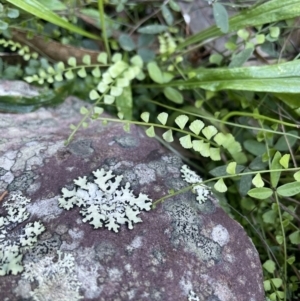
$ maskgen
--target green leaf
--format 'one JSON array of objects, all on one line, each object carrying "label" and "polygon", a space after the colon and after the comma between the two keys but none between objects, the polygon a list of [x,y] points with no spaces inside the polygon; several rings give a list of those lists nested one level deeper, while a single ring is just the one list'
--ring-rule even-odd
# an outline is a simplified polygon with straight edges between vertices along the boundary
[{"label": "green leaf", "polygon": [[165,125],[167,121],[168,117],[168,114],[164,112],[160,113],[157,117],[157,118],[161,123],[161,124]]},{"label": "green leaf", "polygon": [[282,166],[286,169],[287,169],[289,164],[290,154],[286,154],[284,155],[280,158],[279,162],[281,165]]},{"label": "green leaf", "polygon": [[266,199],[270,197],[273,193],[272,189],[263,187],[259,188],[254,188],[248,191],[248,195],[254,198],[261,199]]},{"label": "green leaf", "polygon": [[165,141],[170,143],[174,141],[172,133],[172,130],[169,130],[165,132],[162,136]]},{"label": "green leaf", "polygon": [[13,19],[18,18],[19,16],[19,11],[17,9],[7,8],[7,17]]},{"label": "green leaf", "polygon": [[130,133],[130,123],[128,122],[129,123],[125,123],[124,127],[123,125],[123,130],[128,133]]},{"label": "green leaf", "polygon": [[210,155],[210,144],[205,142],[201,140],[193,140],[192,145],[193,143],[193,148],[194,150],[199,152],[203,157],[209,157]]},{"label": "green leaf", "polygon": [[264,288],[265,291],[270,291],[271,289],[271,285],[270,280],[266,280],[263,282]]},{"label": "green leaf", "polygon": [[80,68],[77,72],[78,76],[82,78],[85,78],[87,75],[86,71],[84,67]]},{"label": "green leaf", "polygon": [[232,175],[236,174],[236,169],[237,163],[235,162],[230,162],[227,167],[226,170],[227,173]]},{"label": "green leaf", "polygon": [[224,33],[226,33],[229,31],[229,27],[228,16],[227,12],[224,6],[221,4],[217,2],[216,1],[213,5],[213,12],[214,18],[216,22],[217,27]]},{"label": "green leaf", "polygon": [[100,82],[99,83],[97,87],[98,91],[101,93],[105,93],[109,88],[109,87],[106,83]]},{"label": "green leaf", "polygon": [[266,152],[266,148],[265,144],[259,142],[251,139],[252,140],[245,140],[243,144],[245,149],[250,153],[257,156],[260,156]]},{"label": "green leaf", "polygon": [[41,1],[35,0],[8,0],[6,1],[17,7],[22,9],[30,14],[54,24],[60,27],[89,38],[98,40],[102,38],[101,37],[90,33],[77,26],[70,23],[52,11],[46,6],[45,6],[39,2]]},{"label": "green leaf", "polygon": [[132,64],[140,68],[143,68],[143,64],[144,64],[142,59],[141,56],[137,55],[133,56],[130,60],[131,64]]},{"label": "green leaf", "polygon": [[191,140],[191,136],[189,135],[185,135],[187,136],[184,136],[179,139],[180,143],[181,144],[183,148],[188,149],[192,148],[193,146]]},{"label": "green leaf", "polygon": [[182,104],[184,101],[182,94],[176,89],[171,87],[168,87],[164,88],[163,92],[166,98],[167,98],[171,101],[177,104]]},{"label": "green leaf", "polygon": [[80,114],[85,115],[89,113],[89,110],[83,106],[80,108]]},{"label": "green leaf", "polygon": [[118,52],[116,54],[115,52],[113,56],[112,57],[112,62],[116,63],[122,61],[122,54]]},{"label": "green leaf", "polygon": [[224,182],[223,178],[221,178],[214,184],[214,188],[219,192],[223,193],[227,191],[227,187]]},{"label": "green leaf", "polygon": [[177,3],[176,1],[170,0],[169,3],[170,6],[172,10],[177,11],[175,12],[180,12],[181,11],[180,7]]},{"label": "green leaf", "polygon": [[194,120],[190,125],[189,127],[190,129],[194,134],[199,135],[200,132],[204,126],[204,123],[200,120]]},{"label": "green leaf", "polygon": [[104,52],[100,53],[97,57],[97,62],[101,63],[106,65],[107,63],[108,56],[107,53]]},{"label": "green leaf", "polygon": [[178,126],[180,129],[184,129],[185,126],[189,119],[188,116],[184,115],[178,115],[180,116],[176,117],[175,122]]},{"label": "green leaf", "polygon": [[128,87],[130,85],[130,81],[126,78],[118,78],[116,82],[116,86],[122,88]]},{"label": "green leaf", "polygon": [[263,268],[268,271],[268,272],[272,274],[273,272],[274,274],[275,268],[275,264],[273,260],[268,260],[263,264]]},{"label": "green leaf", "polygon": [[293,175],[295,180],[298,182],[300,182],[300,171],[297,172]]},{"label": "green leaf", "polygon": [[[271,170],[281,169],[281,165],[280,165],[279,161],[281,158],[281,154],[280,152],[276,152],[271,163]],[[272,187],[275,188],[277,187],[279,179],[280,179],[281,172],[270,172],[270,178]]]},{"label": "green leaf", "polygon": [[294,232],[289,235],[289,238],[292,244],[299,245],[300,243],[300,231],[298,230]]},{"label": "green leaf", "polygon": [[282,284],[282,279],[278,278],[272,278],[271,281],[276,288],[280,288]]},{"label": "green leaf", "polygon": [[[292,137],[287,135],[285,137],[283,134],[283,136],[279,138],[277,142],[274,146],[275,149],[279,151],[289,151],[289,146],[292,147],[294,146],[297,141],[297,139],[296,137]],[[288,131],[287,134],[291,134],[297,136],[298,136],[298,132],[294,130],[290,131]],[[288,141],[288,145],[287,143]]]},{"label": "green leaf", "polygon": [[155,24],[153,25],[149,25],[141,27],[136,31],[143,34],[157,34],[165,32],[168,28],[168,27],[164,25]]},{"label": "green leaf", "polygon": [[160,84],[164,83],[164,80],[163,75],[161,71],[156,62],[151,62],[147,64],[147,68],[150,78],[155,82]]},{"label": "green leaf", "polygon": [[242,51],[235,55],[233,55],[232,59],[229,65],[230,68],[241,67],[244,63],[248,61],[248,59],[252,56],[254,49],[255,48],[247,48],[243,50]]},{"label": "green leaf", "polygon": [[145,131],[147,136],[150,137],[155,137],[155,131],[153,126],[150,127]]},{"label": "green leaf", "polygon": [[209,151],[210,153],[210,157],[213,161],[217,161],[221,160],[220,151],[220,150],[221,149],[217,148],[210,147]]},{"label": "green leaf", "polygon": [[93,77],[98,78],[100,78],[101,74],[100,68],[99,67],[95,67],[92,71],[93,72],[91,72]]},{"label": "green leaf", "polygon": [[72,70],[68,70],[64,75],[66,78],[66,79],[70,80],[74,79],[74,72],[73,74]]},{"label": "green leaf", "polygon": [[202,130],[202,134],[209,140],[218,132],[216,128],[217,127],[215,127],[211,125],[210,125],[206,127]]},{"label": "green leaf", "polygon": [[166,5],[162,5],[161,9],[163,17],[168,26],[172,26],[174,22],[174,18],[172,13]]},{"label": "green leaf", "polygon": [[260,173],[259,173],[257,174],[256,174],[254,178],[252,180],[253,185],[258,188],[260,188],[264,186],[264,183],[261,177]]},{"label": "green leaf", "polygon": [[132,115],[133,103],[132,92],[131,87],[126,87],[122,89],[123,91],[121,95],[117,97],[116,98],[116,105],[119,112],[122,112],[123,115],[126,120],[132,120]]},{"label": "green leaf", "polygon": [[276,220],[277,217],[277,213],[273,210],[269,210],[263,214],[262,217],[264,222],[270,224],[274,224]]},{"label": "green leaf", "polygon": [[95,100],[99,98],[100,96],[96,90],[91,90],[89,94],[89,98],[92,100]]},{"label": "green leaf", "polygon": [[63,62],[58,62],[56,66],[56,70],[59,72],[63,72],[65,70],[65,66]]},{"label": "green leaf", "polygon": [[131,37],[127,34],[121,34],[118,40],[121,48],[126,51],[131,51],[135,49],[136,47],[135,43],[134,42]]},{"label": "green leaf", "polygon": [[76,59],[75,57],[70,57],[68,60],[68,65],[72,67],[76,67],[77,64]]},{"label": "green leaf", "polygon": [[119,87],[112,86],[110,90],[110,95],[111,95],[115,97],[117,97],[121,95],[123,91],[123,89]]},{"label": "green leaf", "polygon": [[141,119],[147,123],[149,122],[150,113],[148,112],[143,112],[140,117],[141,117]]},{"label": "green leaf", "polygon": [[85,54],[82,59],[82,62],[87,65],[91,65],[91,56],[87,54]]},{"label": "green leaf", "polygon": [[276,240],[280,246],[281,245],[283,244],[283,236],[281,235],[276,235]]},{"label": "green leaf", "polygon": [[293,183],[288,183],[278,187],[276,191],[277,191],[278,194],[284,197],[288,197],[296,195],[300,193],[300,182],[291,182]]},{"label": "green leaf", "polygon": [[104,103],[107,104],[113,104],[115,100],[115,97],[111,95],[105,95],[104,98]]},{"label": "green leaf", "polygon": [[104,109],[101,107],[99,107],[95,106],[94,109],[94,113],[100,115],[104,112]]},{"label": "green leaf", "polygon": [[290,256],[286,261],[288,264],[293,265],[293,263],[294,263],[296,259],[295,256]]}]

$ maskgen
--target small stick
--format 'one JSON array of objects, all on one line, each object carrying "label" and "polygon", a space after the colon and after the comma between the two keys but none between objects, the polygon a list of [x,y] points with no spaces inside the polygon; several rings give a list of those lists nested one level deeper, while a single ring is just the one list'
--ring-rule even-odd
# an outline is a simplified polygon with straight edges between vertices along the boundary
[{"label": "small stick", "polygon": [[0,203],[8,193],[8,191],[4,191],[0,196]]}]

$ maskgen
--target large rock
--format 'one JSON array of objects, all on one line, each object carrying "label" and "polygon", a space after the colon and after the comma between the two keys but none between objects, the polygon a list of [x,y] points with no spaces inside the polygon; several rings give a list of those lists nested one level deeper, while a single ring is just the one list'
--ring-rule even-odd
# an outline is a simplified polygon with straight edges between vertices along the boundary
[{"label": "large rock", "polygon": [[200,179],[185,166],[179,158],[168,152],[154,139],[148,138],[141,129],[131,126],[131,133],[124,133],[121,125],[111,123],[104,127],[100,122],[93,122],[88,129],[79,131],[69,146],[63,145],[70,132],[69,125],[80,120],[79,110],[83,102],[70,97],[62,105],[56,108],[40,109],[36,112],[20,115],[0,114],[0,192],[8,191],[1,201],[0,216],[0,275],[0,299],[6,301],[45,300],[50,301],[103,300],[155,300],[263,301],[262,273],[258,255],[252,243],[241,226],[227,216],[207,188],[198,186],[194,188],[194,193],[189,189],[159,203],[154,210],[149,210],[151,203],[168,194],[172,190],[177,191]]}]

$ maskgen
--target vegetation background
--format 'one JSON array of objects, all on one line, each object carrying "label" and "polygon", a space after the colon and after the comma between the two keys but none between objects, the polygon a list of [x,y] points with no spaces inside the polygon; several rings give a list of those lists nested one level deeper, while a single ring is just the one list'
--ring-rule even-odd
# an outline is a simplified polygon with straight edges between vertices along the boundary
[{"label": "vegetation background", "polygon": [[[6,112],[26,113],[42,106],[59,104],[68,95],[75,95],[93,105],[81,108],[82,120],[78,125],[70,125],[69,143],[80,127],[87,127],[90,122],[123,122],[125,132],[130,130],[130,124],[143,125],[148,136],[157,138],[202,175],[204,179],[202,183],[211,187],[218,196],[222,206],[229,215],[241,223],[253,241],[259,253],[264,270],[264,286],[267,300],[299,300],[300,262],[300,237],[299,198],[300,194],[299,143],[300,87],[299,32],[300,0],[273,0],[267,1],[253,0],[210,1],[206,0],[188,1],[168,0],[164,1],[144,0],[8,0],[0,2],[0,78],[11,80],[22,79],[41,88],[40,97],[24,98],[9,96],[0,96],[0,111]],[[156,206],[165,199],[182,191],[170,191],[169,195],[155,202]],[[101,116],[104,109],[114,117],[108,118]]]}]

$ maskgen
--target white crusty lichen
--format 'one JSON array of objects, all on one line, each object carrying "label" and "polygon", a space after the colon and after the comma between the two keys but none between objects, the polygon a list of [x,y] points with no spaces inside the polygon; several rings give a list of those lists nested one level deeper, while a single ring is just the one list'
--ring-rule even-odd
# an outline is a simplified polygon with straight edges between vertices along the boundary
[{"label": "white crusty lichen", "polygon": [[189,293],[188,297],[188,301],[200,301],[200,299],[199,298],[193,290],[192,289]]},{"label": "white crusty lichen", "polygon": [[[182,177],[187,183],[191,184],[195,184],[200,183],[203,181],[201,177],[199,176],[186,165],[183,165],[181,169]],[[210,194],[210,190],[209,189],[206,185],[200,184],[198,185],[193,186],[193,190],[196,194],[197,195],[196,198],[199,203],[199,204],[203,204],[207,200],[207,196]]]},{"label": "white crusty lichen", "polygon": [[13,192],[3,204],[3,206],[7,212],[6,216],[0,216],[0,277],[10,273],[15,275],[23,271],[22,259],[23,257],[23,250],[34,246],[37,241],[37,238],[45,229],[44,225],[38,221],[26,224],[23,228],[19,229],[19,224],[25,221],[31,215],[26,211],[26,206],[30,201],[30,199],[26,198],[19,192]]},{"label": "white crusty lichen", "polygon": [[24,264],[24,270],[22,277],[28,281],[38,283],[37,287],[30,294],[35,301],[45,301],[49,300],[54,301],[76,301],[84,298],[79,293],[79,291],[81,284],[78,280],[75,272],[74,259],[73,255],[68,253],[64,253],[60,251],[57,251],[57,258],[53,255],[49,255],[45,256],[36,262],[37,261],[29,261]]},{"label": "white crusty lichen", "polygon": [[123,176],[121,175],[116,176],[110,171],[106,172],[103,168],[93,172],[94,178],[95,176],[94,182],[88,182],[86,176],[74,180],[75,187],[72,191],[65,188],[62,189],[62,197],[58,200],[60,208],[61,207],[68,210],[75,206],[75,205],[82,208],[80,212],[84,217],[82,222],[88,222],[96,228],[102,227],[104,225],[110,230],[118,232],[119,224],[123,224],[128,223],[128,228],[132,229],[134,224],[142,221],[140,217],[137,217],[141,210],[150,210],[151,208],[152,200],[146,195],[141,193],[136,197],[130,187],[130,183],[126,183],[125,187],[120,186]]}]

